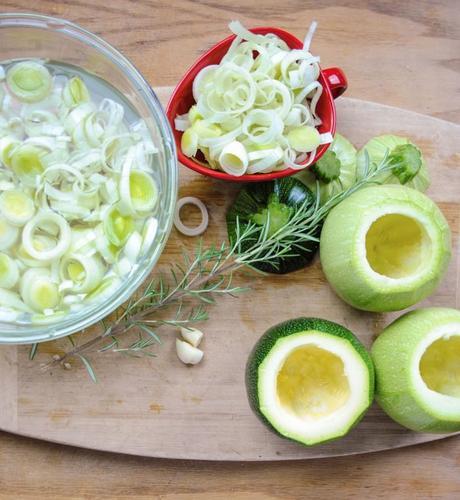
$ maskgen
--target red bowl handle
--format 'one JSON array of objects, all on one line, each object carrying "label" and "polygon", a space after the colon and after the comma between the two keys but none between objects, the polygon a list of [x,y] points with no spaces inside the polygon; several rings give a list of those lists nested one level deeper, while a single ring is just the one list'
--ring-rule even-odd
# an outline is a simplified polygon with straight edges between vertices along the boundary
[{"label": "red bowl handle", "polygon": [[345,75],[341,69],[336,67],[328,68],[322,70],[323,75],[327,81],[333,97],[335,99],[342,95],[346,90],[348,86],[348,83]]}]

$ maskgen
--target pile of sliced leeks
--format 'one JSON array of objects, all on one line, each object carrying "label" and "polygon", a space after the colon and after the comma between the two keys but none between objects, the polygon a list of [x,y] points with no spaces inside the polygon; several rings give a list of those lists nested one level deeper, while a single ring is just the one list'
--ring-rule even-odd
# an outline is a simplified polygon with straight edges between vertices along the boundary
[{"label": "pile of sliced leeks", "polygon": [[302,169],[313,162],[317,147],[332,142],[332,135],[328,133],[320,134],[316,128],[322,123],[315,109],[323,90],[318,78],[320,74],[319,59],[308,51],[316,25],[314,22],[305,40],[303,50],[291,50],[284,41],[274,34],[260,35],[248,31],[238,22],[231,22],[228,27],[236,36],[229,49],[219,64],[206,66],[197,75],[193,83],[193,95],[196,102],[185,115],[176,116],[175,128],[182,132],[181,149],[186,156],[195,158],[200,150],[210,168],[219,169],[233,176],[271,172],[287,168]]},{"label": "pile of sliced leeks", "polygon": [[94,102],[83,80],[77,76],[66,78],[54,75],[41,60],[27,60],[0,67],[0,318],[5,321],[50,321],[82,308],[89,302],[105,296],[119,285],[122,277],[131,272],[139,258],[152,244],[157,230],[157,221],[154,215],[158,202],[158,187],[155,178],[154,158],[157,151],[142,120],[129,124],[125,121],[123,105],[110,99]]}]

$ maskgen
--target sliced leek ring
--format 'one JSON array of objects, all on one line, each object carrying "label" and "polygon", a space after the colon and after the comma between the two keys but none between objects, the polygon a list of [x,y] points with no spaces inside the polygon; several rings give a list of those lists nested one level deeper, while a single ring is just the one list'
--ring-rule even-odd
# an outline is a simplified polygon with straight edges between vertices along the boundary
[{"label": "sliced leek ring", "polygon": [[184,155],[188,157],[192,157],[196,155],[198,148],[198,142],[199,136],[193,128],[187,128],[182,135],[181,140],[181,148]]},{"label": "sliced leek ring", "polygon": [[[174,219],[174,225],[178,231],[187,236],[197,236],[203,233],[207,228],[209,221],[209,217],[207,209],[203,202],[199,199],[195,197],[183,197],[177,201],[175,210]],[[181,209],[186,205],[194,205],[199,209],[201,213],[202,219],[199,225],[195,227],[190,227],[185,225],[182,221],[180,215]]]},{"label": "sliced leek ring", "polygon": [[67,312],[63,311],[56,311],[58,312],[53,311],[52,313],[44,314],[46,313],[40,314],[33,314],[31,318],[32,324],[51,324],[57,321],[65,319]]},{"label": "sliced leek ring", "polygon": [[114,205],[109,209],[105,215],[103,223],[104,232],[108,240],[114,245],[118,247],[123,246],[134,229],[134,221],[130,215],[123,215],[120,211],[118,206]]},{"label": "sliced leek ring", "polygon": [[70,112],[66,117],[63,123],[65,129],[67,133],[72,134],[76,127],[88,116],[96,110],[92,102],[84,102],[73,108]]},{"label": "sliced leek ring", "polygon": [[122,257],[116,262],[115,267],[116,271],[120,277],[124,276],[130,273],[133,267],[133,264],[131,260],[127,257]]},{"label": "sliced leek ring", "polygon": [[314,150],[319,146],[321,142],[321,138],[319,132],[315,127],[309,126],[301,126],[291,130],[287,135],[287,139],[291,147],[296,151],[305,153],[310,152]]},{"label": "sliced leek ring", "polygon": [[248,158],[248,154],[243,144],[237,141],[233,141],[225,146],[219,156],[219,162],[222,169],[227,173],[236,176],[240,176],[244,175],[248,167],[249,162]]},{"label": "sliced leek ring", "polygon": [[72,108],[82,103],[90,101],[90,97],[89,92],[84,82],[80,77],[77,76],[70,79],[69,80],[63,89],[62,97],[65,104],[70,108]]},{"label": "sliced leek ring", "polygon": [[4,253],[0,253],[0,287],[5,289],[9,289],[14,287],[18,281],[19,277],[19,272],[17,264],[11,257]]},{"label": "sliced leek ring", "polygon": [[103,223],[95,228],[96,237],[95,244],[97,250],[103,258],[108,264],[112,264],[116,262],[119,254],[120,250],[119,246],[115,245],[108,240],[104,230]]},{"label": "sliced leek ring", "polygon": [[189,109],[188,116],[189,121],[192,125],[196,120],[204,118],[199,114],[199,113],[196,105],[194,105]]},{"label": "sliced leek ring", "polygon": [[0,196],[0,211],[3,217],[10,223],[17,226],[23,226],[26,222],[32,218],[35,212],[35,208],[33,200],[22,191],[18,190],[10,190],[8,191],[4,191]]},{"label": "sliced leek ring", "polygon": [[139,255],[142,247],[143,239],[140,233],[135,230],[130,236],[127,241],[124,247],[123,251],[127,259],[133,264],[136,262]]},{"label": "sliced leek ring", "polygon": [[[63,217],[52,211],[43,211],[31,219],[25,226],[22,235],[22,243],[26,252],[35,259],[44,261],[54,259],[63,255],[67,250],[71,243],[71,231],[68,223]],[[59,233],[56,245],[53,248],[40,250],[35,247],[33,243],[36,230],[45,223],[48,223],[57,228]]]},{"label": "sliced leek ring", "polygon": [[9,290],[0,288],[0,306],[6,308],[28,313],[32,312],[31,308],[23,302],[18,294]]},{"label": "sliced leek ring", "polygon": [[142,232],[142,242],[140,250],[140,255],[143,255],[148,252],[151,248],[156,236],[158,229],[158,221],[155,217],[151,217],[145,221],[144,226]]},{"label": "sliced leek ring", "polygon": [[119,188],[120,194],[120,200],[119,207],[121,212],[128,215],[134,215],[138,212],[152,212],[158,201],[158,188],[156,183],[152,176],[145,172],[140,170],[129,170],[122,172]]},{"label": "sliced leek ring", "polygon": [[26,186],[35,187],[36,183],[36,177],[41,175],[44,171],[44,166],[42,160],[44,154],[44,150],[36,146],[24,143],[12,151],[10,159],[10,167]]},{"label": "sliced leek ring", "polygon": [[24,61],[15,64],[7,71],[6,79],[8,87],[11,93],[21,101],[26,102],[37,102],[42,100],[49,95],[52,87],[52,78],[47,68],[41,63],[34,61]]},{"label": "sliced leek ring", "polygon": [[76,253],[65,255],[61,260],[59,270],[61,280],[70,280],[73,284],[72,291],[76,293],[86,293],[91,291],[97,287],[101,282],[106,270],[104,264],[99,256],[95,255],[89,256]]},{"label": "sliced leek ring", "polygon": [[[120,275],[124,276],[136,267],[142,251],[150,251],[154,243],[158,222],[152,217],[159,200],[159,186],[156,179],[156,164],[153,155],[158,153],[149,129],[143,120],[131,122],[124,121],[125,108],[114,100],[105,98],[93,101],[83,79],[79,76],[68,78],[61,74],[51,75],[42,61],[34,60],[8,64],[7,81],[0,88],[0,320],[16,321],[52,323],[86,306],[86,298],[102,300],[113,293],[120,283]],[[220,127],[209,121],[196,125],[211,137],[221,134]],[[193,123],[203,119],[196,113]]]},{"label": "sliced leek ring", "polygon": [[96,299],[99,300],[112,296],[115,291],[120,285],[120,277],[111,276],[104,279],[98,287],[87,295],[86,294],[85,300],[92,301]]},{"label": "sliced leek ring", "polygon": [[[21,242],[15,249],[14,253],[19,262],[28,267],[46,267],[50,266],[50,261],[44,260],[39,260],[35,259],[28,254]],[[56,243],[56,239],[45,235],[40,234],[34,236],[33,241],[33,245],[37,250],[41,251],[50,249],[55,247]]]},{"label": "sliced leek ring", "polygon": [[40,268],[27,270],[23,275],[20,282],[20,294],[26,305],[35,311],[42,312],[46,310],[52,310],[57,307],[60,301],[60,295],[57,284],[52,281],[51,274],[48,269]]},{"label": "sliced leek ring", "polygon": [[0,250],[5,250],[11,247],[18,239],[19,231],[17,227],[12,225],[2,217],[0,217]]},{"label": "sliced leek ring", "polygon": [[0,139],[0,160],[3,164],[5,166],[9,167],[11,164],[11,155],[15,148],[19,146],[22,143],[18,139],[12,136],[5,136]]},{"label": "sliced leek ring", "polygon": [[72,229],[72,235],[71,244],[69,248],[69,252],[76,253],[86,254],[91,252],[91,248],[95,247],[96,245],[97,234],[95,229],[83,226],[79,227],[75,225]]}]

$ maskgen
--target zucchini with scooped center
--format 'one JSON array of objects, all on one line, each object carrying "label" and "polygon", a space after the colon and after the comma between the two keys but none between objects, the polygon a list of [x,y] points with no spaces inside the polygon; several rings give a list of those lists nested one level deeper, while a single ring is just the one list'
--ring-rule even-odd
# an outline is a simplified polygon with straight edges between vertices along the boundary
[{"label": "zucchini with scooped center", "polygon": [[316,318],[298,318],[274,326],[263,335],[255,346],[249,358],[246,370],[246,385],[250,404],[257,416],[272,430],[284,437],[308,446],[319,444],[345,436],[352,427],[358,423],[373,401],[374,389],[374,370],[371,358],[364,347],[351,331],[333,322]]}]

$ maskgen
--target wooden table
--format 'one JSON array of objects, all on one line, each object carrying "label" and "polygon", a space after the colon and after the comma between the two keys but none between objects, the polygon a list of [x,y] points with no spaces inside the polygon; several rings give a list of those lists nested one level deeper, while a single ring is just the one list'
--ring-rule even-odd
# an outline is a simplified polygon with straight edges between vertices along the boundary
[{"label": "wooden table", "polygon": [[[460,11],[457,0],[360,1],[356,0],[321,1],[289,0],[198,0],[114,0],[102,2],[83,0],[1,0],[0,11],[34,11],[70,19],[99,34],[129,57],[153,85],[173,85],[200,52],[225,34],[227,21],[238,18],[248,26],[263,25],[281,26],[301,37],[312,18],[318,20],[320,25],[313,46],[315,52],[321,55],[323,66],[338,65],[344,69],[350,81],[348,95],[407,108],[460,123],[459,93]],[[116,455],[65,447],[0,433],[0,498],[174,498],[226,499],[291,498],[354,498],[413,497],[460,498],[460,439],[456,438],[412,448],[363,456],[303,462],[231,464],[158,460]]]}]

